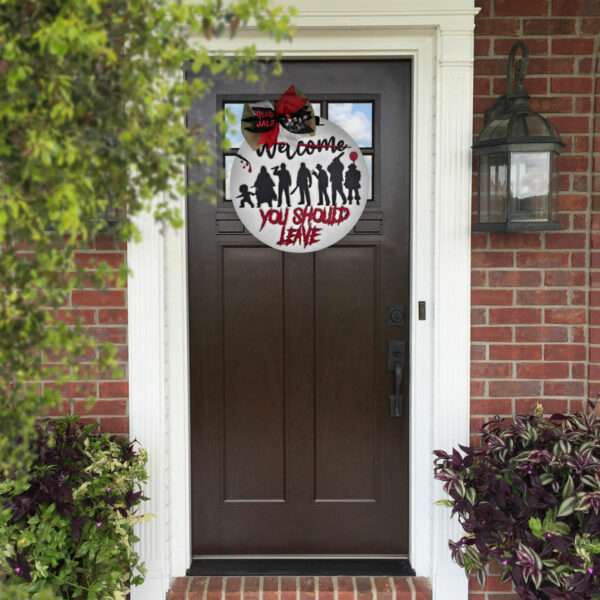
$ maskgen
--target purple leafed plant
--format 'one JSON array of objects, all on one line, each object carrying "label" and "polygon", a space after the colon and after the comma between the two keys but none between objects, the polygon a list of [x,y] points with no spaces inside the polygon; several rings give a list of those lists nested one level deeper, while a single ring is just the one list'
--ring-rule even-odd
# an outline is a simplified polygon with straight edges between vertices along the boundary
[{"label": "purple leafed plant", "polygon": [[[53,591],[52,597],[68,600],[111,598],[124,598],[130,586],[143,582],[143,567],[133,545],[137,540],[132,526],[143,518],[137,511],[143,499],[142,486],[146,479],[146,453],[139,445],[98,433],[93,425],[84,426],[74,417],[37,422],[37,438],[32,442],[32,466],[26,477],[0,480],[0,588],[4,582],[17,587],[26,595],[18,597],[37,598],[44,592]],[[4,595],[0,589],[0,598],[13,598],[17,595]]]},{"label": "purple leafed plant", "polygon": [[503,581],[512,581],[520,597],[529,600],[547,599],[588,600],[600,598],[600,417],[591,414],[553,415],[549,420],[539,416],[519,416],[510,421],[497,418],[483,426],[481,447],[461,447],[449,453],[440,450],[435,452],[435,478],[441,481],[449,498],[438,503],[450,507],[464,528],[464,537],[449,543],[453,559],[469,574],[476,574],[483,586],[487,565],[496,560],[501,567]]}]

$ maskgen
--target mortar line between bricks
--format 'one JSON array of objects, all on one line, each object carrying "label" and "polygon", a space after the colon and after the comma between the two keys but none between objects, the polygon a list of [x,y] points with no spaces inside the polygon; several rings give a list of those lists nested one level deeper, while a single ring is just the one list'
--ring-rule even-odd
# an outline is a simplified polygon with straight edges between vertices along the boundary
[{"label": "mortar line between bricks", "polygon": [[282,590],[281,592],[282,582],[282,578],[279,576],[277,576],[277,596],[278,600],[280,600],[282,596]]},{"label": "mortar line between bricks", "polygon": [[397,600],[397,594],[394,580],[393,576],[388,578],[392,592],[392,600]]},{"label": "mortar line between bricks", "polygon": [[371,593],[373,600],[377,600],[377,590],[375,584],[374,577],[370,577],[371,591]]},{"label": "mortar line between bricks", "polygon": [[296,578],[296,600],[300,600],[300,578],[298,575]]},{"label": "mortar line between bricks", "polygon": [[314,579],[315,599],[315,600],[319,600],[320,596],[320,578],[321,577],[317,576]]},{"label": "mortar line between bricks", "polygon": [[245,577],[242,576],[240,579],[240,600],[244,600],[245,588]]},{"label": "mortar line between bricks", "polygon": [[189,577],[191,578],[188,578],[187,584],[184,596],[185,600],[188,600],[189,596],[189,593],[191,586],[193,578]]},{"label": "mortar line between bricks", "polygon": [[333,576],[335,577],[332,577],[333,589],[333,596],[334,600],[339,600],[338,587],[338,580],[337,576]]},{"label": "mortar line between bricks", "polygon": [[258,590],[258,594],[259,600],[263,600],[264,577],[260,575],[259,579]]},{"label": "mortar line between bricks", "polygon": [[222,580],[222,589],[221,596],[220,600],[224,600],[227,596],[227,591],[226,593],[229,577],[225,576]]},{"label": "mortar line between bricks", "polygon": [[357,591],[357,586],[356,577],[352,577],[353,596],[353,600],[357,600],[358,596]]},{"label": "mortar line between bricks", "polygon": [[204,586],[202,592],[202,600],[207,600],[208,590],[209,583],[210,577],[206,577],[206,579],[204,582]]},{"label": "mortar line between bricks", "polygon": [[411,592],[411,600],[416,600],[416,587],[415,589],[414,583],[411,577],[408,577],[406,580]]}]

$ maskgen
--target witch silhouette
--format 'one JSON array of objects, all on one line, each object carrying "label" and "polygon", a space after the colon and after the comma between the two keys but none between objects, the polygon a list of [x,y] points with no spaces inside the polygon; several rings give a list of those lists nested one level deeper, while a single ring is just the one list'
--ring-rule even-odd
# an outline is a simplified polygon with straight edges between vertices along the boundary
[{"label": "witch silhouette", "polygon": [[272,203],[276,200],[275,183],[268,172],[266,166],[262,166],[253,186],[256,192],[257,207],[259,207],[263,204],[267,204],[272,209]]}]

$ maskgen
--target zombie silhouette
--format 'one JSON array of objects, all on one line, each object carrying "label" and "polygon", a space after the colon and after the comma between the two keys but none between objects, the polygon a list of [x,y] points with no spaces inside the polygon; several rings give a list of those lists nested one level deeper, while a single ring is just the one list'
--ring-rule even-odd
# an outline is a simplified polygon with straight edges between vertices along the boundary
[{"label": "zombie silhouette", "polygon": [[262,166],[254,184],[253,185],[256,191],[257,205],[259,207],[263,204],[267,204],[272,209],[272,203],[276,198],[275,190],[274,189],[275,183],[269,174],[266,167]]},{"label": "zombie silhouette", "polygon": [[252,202],[251,197],[256,195],[248,189],[248,185],[242,184],[239,188],[239,194],[236,198],[241,200],[240,204],[240,208],[244,208],[247,203],[250,207],[254,207],[254,204]]},{"label": "zombie silhouette", "polygon": [[296,186],[292,192],[292,195],[298,188],[300,191],[300,199],[299,204],[302,205],[304,204],[311,205],[310,190],[312,183],[312,176],[310,171],[304,162],[302,162],[296,176]]},{"label": "zombie silhouette", "polygon": [[340,159],[343,153],[334,158],[327,168],[330,175],[332,194],[331,200],[333,205],[336,205],[337,194],[339,194],[344,204],[346,204],[346,197],[343,188],[343,179],[344,167]]},{"label": "zombie silhouette", "polygon": [[313,172],[314,175],[317,179],[318,185],[319,199],[318,204],[322,206],[324,202],[328,206],[330,205],[330,201],[328,193],[328,189],[329,179],[326,171],[323,169],[321,164],[317,164],[316,167],[317,170]]},{"label": "zombie silhouette", "polygon": [[286,206],[291,207],[290,198],[291,176],[284,163],[279,166],[273,168],[274,175],[278,177],[279,181],[278,186],[278,207],[282,207],[282,201],[284,195],[286,199]]},{"label": "zombie silhouette", "polygon": [[344,184],[348,191],[348,204],[352,204],[353,197],[356,201],[356,205],[360,205],[360,196],[359,191],[360,187],[361,173],[353,162],[346,171],[345,176]]}]

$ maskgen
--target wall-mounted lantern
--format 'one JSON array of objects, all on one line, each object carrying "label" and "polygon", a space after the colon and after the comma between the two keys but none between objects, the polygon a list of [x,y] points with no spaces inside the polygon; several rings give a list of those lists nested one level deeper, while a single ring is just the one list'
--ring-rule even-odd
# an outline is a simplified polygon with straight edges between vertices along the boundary
[{"label": "wall-mounted lantern", "polygon": [[558,191],[557,157],[564,146],[557,131],[547,119],[530,108],[529,99],[524,83],[528,60],[528,48],[520,41],[513,45],[509,55],[507,71],[507,90],[485,114],[484,127],[473,147],[474,155],[478,157],[479,204],[478,219],[473,228],[480,231],[524,231],[560,229],[560,224],[554,220],[555,205]]}]

